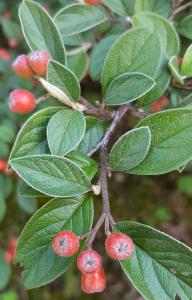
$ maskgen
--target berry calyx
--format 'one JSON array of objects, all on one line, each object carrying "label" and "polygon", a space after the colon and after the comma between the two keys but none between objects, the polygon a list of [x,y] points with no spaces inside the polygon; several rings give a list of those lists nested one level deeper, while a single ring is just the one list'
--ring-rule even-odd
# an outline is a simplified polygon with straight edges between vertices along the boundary
[{"label": "berry calyx", "polygon": [[14,112],[23,114],[31,112],[36,106],[35,98],[32,93],[31,93],[27,90],[21,89],[17,89],[19,90],[13,90],[15,91],[11,92],[9,96],[10,102],[9,104],[10,110]]},{"label": "berry calyx", "polygon": [[7,161],[5,160],[0,160],[0,173],[5,173],[7,169]]},{"label": "berry calyx", "polygon": [[90,273],[82,273],[81,280],[81,287],[83,291],[87,294],[97,293],[102,292],[106,289],[106,277],[103,269],[102,268],[97,272],[93,273],[89,274]]},{"label": "berry calyx", "polygon": [[111,233],[107,238],[105,242],[105,248],[107,253],[110,257],[114,259],[123,260],[129,258],[132,254],[134,250],[134,245],[131,238],[126,235],[127,234],[119,233]]},{"label": "berry calyx", "polygon": [[36,74],[37,75],[41,77],[45,76],[46,75],[47,67],[48,63],[51,58],[51,57],[46,51],[40,50],[36,50],[38,51],[32,52],[29,56],[29,62],[30,66]]},{"label": "berry calyx", "polygon": [[102,265],[101,257],[96,251],[92,250],[86,250],[82,252],[81,252],[77,260],[77,265],[79,269],[82,273],[92,273],[97,272],[101,269]]},{"label": "berry calyx", "polygon": [[29,64],[29,61],[26,55],[21,55],[16,58],[12,65],[12,69],[15,73],[21,77],[26,78],[33,78],[34,74],[34,73]]},{"label": "berry calyx", "polygon": [[97,5],[101,4],[101,0],[85,0],[83,1],[87,4],[93,5]]},{"label": "berry calyx", "polygon": [[79,242],[79,238],[71,231],[62,231],[55,235],[52,241],[52,247],[54,251],[57,255],[67,257],[75,255],[78,250],[80,245]]}]

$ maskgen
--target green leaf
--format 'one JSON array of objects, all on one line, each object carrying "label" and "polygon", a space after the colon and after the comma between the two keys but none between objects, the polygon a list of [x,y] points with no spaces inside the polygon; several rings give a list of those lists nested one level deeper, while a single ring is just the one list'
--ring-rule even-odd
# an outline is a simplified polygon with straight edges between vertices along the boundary
[{"label": "green leaf", "polygon": [[79,99],[80,95],[80,86],[78,81],[75,75],[67,68],[63,66],[55,61],[50,61],[48,65],[47,74],[47,81],[58,88],[67,95],[68,98],[72,101],[76,101]]},{"label": "green leaf", "polygon": [[43,198],[44,196],[44,198],[49,197],[44,194],[37,191],[28,185],[23,181],[21,179],[19,189],[19,193],[21,196],[29,198],[30,197],[39,197]]},{"label": "green leaf", "polygon": [[184,83],[182,76],[180,75],[179,68],[178,60],[176,56],[173,56],[169,61],[168,66],[174,79],[175,79],[175,81],[181,84],[185,84]]},{"label": "green leaf", "polygon": [[33,1],[24,0],[22,4],[20,5],[19,14],[23,32],[25,36],[27,42],[31,50],[34,51],[39,49],[47,51],[51,55],[53,59],[63,64],[65,63],[65,49],[59,32],[55,24],[51,18],[43,8],[42,6],[37,3]]},{"label": "green leaf", "polygon": [[192,33],[191,29],[192,25],[192,15],[188,15],[180,21],[177,26],[177,30],[179,33],[181,35],[191,40],[192,38]]},{"label": "green leaf", "polygon": [[104,62],[109,51],[112,45],[115,41],[117,39],[118,35],[111,35],[113,36],[109,36],[103,39],[97,44],[96,44],[91,53],[90,64],[90,75],[93,80],[97,81],[101,79],[102,71]]},{"label": "green leaf", "polygon": [[0,247],[0,267],[1,265],[0,270],[0,290],[3,290],[5,288],[9,281],[11,276],[11,269],[10,265],[5,259],[4,253],[2,249]]},{"label": "green leaf", "polygon": [[11,177],[9,176],[5,176],[2,174],[0,174],[0,191],[5,199],[8,198],[11,193],[13,189],[13,182]]},{"label": "green leaf", "polygon": [[181,71],[182,75],[188,77],[192,77],[192,45],[190,45],[186,51],[185,55],[184,55],[182,64]]},{"label": "green leaf", "polygon": [[103,0],[102,2],[110,9],[119,15],[125,17],[133,14],[134,12],[135,0],[128,0],[130,1],[124,0]]},{"label": "green leaf", "polygon": [[103,91],[105,92],[110,83],[118,76],[124,73],[129,72],[135,72],[142,73],[149,76],[153,78],[157,72],[160,66],[161,60],[161,43],[157,33],[152,33],[148,30],[144,28],[136,28],[126,32],[114,43],[109,52],[105,61],[103,72]]},{"label": "green leaf", "polygon": [[171,0],[136,0],[135,7],[135,11],[136,13],[142,11],[146,11],[153,12],[157,14],[161,15],[165,17],[167,17],[171,14],[172,6]]},{"label": "green leaf", "polygon": [[111,82],[106,91],[104,97],[103,102],[109,105],[118,105],[128,103],[138,99],[139,98],[144,95],[148,92],[153,88],[155,84],[154,80],[150,77],[146,75],[139,73],[126,73],[117,77]]},{"label": "green leaf", "polygon": [[140,121],[137,127],[148,126],[151,132],[152,140],[150,149],[144,161],[138,166],[128,172],[132,174],[145,175],[154,175],[166,173],[179,168],[184,165],[192,159],[192,109],[173,109],[154,114]]},{"label": "green leaf", "polygon": [[0,140],[1,142],[10,143],[14,141],[15,135],[15,131],[13,127],[8,124],[1,124],[0,127]]},{"label": "green leaf", "polygon": [[71,151],[67,156],[67,158],[79,166],[86,174],[88,177],[91,181],[96,174],[98,169],[98,164],[91,158],[85,154],[77,151]]},{"label": "green leaf", "polygon": [[145,158],[149,150],[151,141],[151,136],[150,131],[148,127],[139,127],[141,128],[134,129],[128,132],[122,136],[121,137],[115,144],[112,149],[110,155],[110,164],[113,170],[118,171],[125,171],[125,172],[135,167],[141,163]]},{"label": "green leaf", "polygon": [[88,178],[86,174],[75,164],[69,160],[65,158],[56,156],[48,155],[36,155],[13,159],[10,162],[11,166],[25,182],[33,188],[49,196],[58,197],[69,197],[74,196],[88,192],[90,189],[90,183]]},{"label": "green leaf", "polygon": [[47,153],[48,148],[46,131],[48,123],[51,117],[56,113],[62,109],[61,107],[55,107],[53,108],[47,108],[42,110],[38,112],[28,119],[26,123],[24,124],[19,133],[12,149],[10,156],[10,160],[14,158],[23,157],[23,156],[39,154]]},{"label": "green leaf", "polygon": [[85,76],[87,72],[89,63],[89,58],[87,54],[88,53],[83,52],[75,55],[69,56],[67,58],[67,65],[70,70],[76,75],[79,81],[81,81]]},{"label": "green leaf", "polygon": [[88,116],[87,118],[86,116],[86,131],[83,139],[79,145],[76,150],[77,150],[83,153],[89,153],[94,147],[101,139],[104,134],[105,129],[104,126],[103,122],[99,120],[95,117]]},{"label": "green leaf", "polygon": [[78,236],[86,232],[91,228],[93,219],[93,202],[92,197],[87,196],[80,199],[58,199],[54,199],[48,203],[36,212],[26,225],[20,237],[16,252],[15,262],[20,263],[24,266],[23,279],[26,288],[36,288],[51,282],[68,270],[73,262],[75,261],[76,257],[72,257],[66,258],[57,256],[52,249],[52,240],[55,234],[63,230],[72,230]]},{"label": "green leaf", "polygon": [[0,192],[0,223],[2,221],[5,215],[6,211],[6,204],[4,196],[2,192]]},{"label": "green leaf", "polygon": [[97,26],[97,25],[101,24],[107,20],[107,16],[105,12],[100,8],[95,6],[89,5],[76,4],[72,4],[72,5],[66,7],[60,10],[56,15],[54,19],[60,31],[62,36],[75,34],[86,31]]},{"label": "green leaf", "polygon": [[37,210],[38,206],[37,200],[34,196],[34,198],[24,197],[24,196],[20,194],[20,189],[22,182],[23,181],[19,181],[18,185],[17,183],[16,199],[17,203],[21,209],[25,212],[29,214],[32,214]]},{"label": "green leaf", "polygon": [[143,26],[157,33],[158,33],[162,43],[163,51],[164,54],[168,59],[179,54],[180,48],[180,44],[178,35],[175,29],[171,23],[166,19],[158,15],[152,13],[146,12],[141,12],[133,16],[132,21],[133,25],[137,27],[138,26]]},{"label": "green leaf", "polygon": [[154,87],[145,95],[138,100],[137,104],[140,106],[145,106],[150,104],[154,101],[160,98],[165,92],[168,88],[171,80],[170,73],[167,68],[167,66],[165,66],[161,71],[155,80],[156,83]]},{"label": "green leaf", "polygon": [[132,238],[135,245],[135,250],[131,258],[121,262],[121,265],[125,273],[142,296],[146,299],[154,300],[159,299],[174,300],[177,294],[182,300],[187,300],[191,298],[192,292],[191,267],[192,263],[192,253],[191,249],[182,243],[167,235],[146,225],[133,222],[120,222],[118,225],[118,229]]},{"label": "green leaf", "polygon": [[61,156],[65,155],[77,147],[83,138],[85,133],[86,125],[85,118],[81,112],[67,109],[59,112],[54,115],[50,120],[47,127],[47,137],[50,150],[52,154]]}]

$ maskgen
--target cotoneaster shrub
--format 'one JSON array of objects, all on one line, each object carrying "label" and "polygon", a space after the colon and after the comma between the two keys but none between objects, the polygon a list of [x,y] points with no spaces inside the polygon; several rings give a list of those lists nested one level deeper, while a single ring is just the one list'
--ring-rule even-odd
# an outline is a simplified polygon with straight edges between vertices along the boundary
[{"label": "cotoneaster shrub", "polygon": [[[23,229],[16,249],[15,262],[24,266],[23,279],[26,288],[32,289],[48,284],[67,271],[76,260],[81,273],[81,289],[86,293],[102,292],[106,289],[107,276],[98,253],[94,251],[94,241],[98,231],[104,225],[106,237],[105,246],[107,254],[113,259],[119,260],[122,269],[135,287],[147,300],[174,299],[177,295],[182,299],[190,299],[192,294],[192,252],[190,248],[166,234],[146,225],[128,220],[116,221],[117,217],[111,215],[108,188],[108,179],[115,171],[144,176],[165,174],[176,170],[182,171],[192,158],[192,109],[188,107],[190,95],[192,68],[192,46],[186,47],[181,45],[178,33],[190,39],[190,32],[184,29],[189,19],[177,20],[177,14],[189,8],[191,4],[166,1],[122,1],[74,1],[70,6],[66,5],[52,18],[37,2],[25,0],[20,4],[19,15],[24,36],[29,47],[29,52],[22,55],[13,64],[13,69],[19,76],[32,78],[41,84],[47,94],[35,99],[32,94],[27,98],[17,94],[16,103],[20,109],[13,109],[14,91],[10,94],[10,109],[25,114],[47,99],[53,98],[58,100],[58,106],[48,107],[33,114],[24,124],[18,134],[9,158],[9,165],[22,179],[21,189],[25,191],[25,196],[44,196],[48,202],[35,213]],[[80,81],[86,74],[88,69],[92,80],[101,82],[103,96],[96,104],[82,97]],[[123,133],[111,148],[111,138],[122,118],[133,118],[135,126]],[[100,218],[93,224],[95,200],[100,194],[103,202],[103,211]],[[181,90],[187,91],[182,100]],[[91,52],[89,66],[87,53]]]}]

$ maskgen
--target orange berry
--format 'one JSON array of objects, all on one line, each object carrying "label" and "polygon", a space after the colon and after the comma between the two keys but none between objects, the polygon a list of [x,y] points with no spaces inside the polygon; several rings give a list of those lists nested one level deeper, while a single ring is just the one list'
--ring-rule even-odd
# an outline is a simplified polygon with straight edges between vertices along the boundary
[{"label": "orange berry", "polygon": [[54,251],[57,255],[67,257],[75,255],[78,250],[80,245],[79,240],[79,238],[71,231],[62,231],[55,235],[52,241],[52,247]]},{"label": "orange berry", "polygon": [[97,5],[101,4],[102,1],[100,0],[84,0],[86,4],[95,5]]},{"label": "orange berry", "polygon": [[12,91],[9,96],[10,100],[10,105],[9,103],[10,110],[14,112],[23,114],[28,113],[34,110],[36,106],[35,98],[32,93],[31,93],[27,90],[21,89],[16,90]]},{"label": "orange berry", "polygon": [[25,55],[19,55],[14,61],[12,65],[12,69],[15,73],[21,77],[26,78],[33,78],[34,74],[34,73],[29,64],[29,61],[27,56]]},{"label": "orange berry", "polygon": [[84,292],[88,294],[103,292],[106,288],[106,277],[103,269],[102,268],[97,272],[93,273],[89,274],[90,273],[82,273],[81,280],[81,287]]},{"label": "orange berry", "polygon": [[5,173],[7,169],[7,160],[0,160],[0,173]]},{"label": "orange berry", "polygon": [[117,232],[119,233],[113,233],[108,236],[105,242],[105,248],[107,253],[110,257],[114,259],[123,260],[129,258],[132,254],[134,250],[134,245],[132,239],[125,234],[121,233]]},{"label": "orange berry", "polygon": [[81,252],[77,260],[77,265],[79,269],[82,273],[93,273],[99,271],[102,266],[101,256],[95,251],[93,250],[86,250],[82,252]]},{"label": "orange berry", "polygon": [[11,59],[11,55],[10,54],[6,49],[2,48],[0,48],[0,58],[4,60],[9,61]]},{"label": "orange berry", "polygon": [[47,67],[48,63],[51,58],[51,57],[46,51],[40,50],[36,50],[38,51],[32,52],[29,56],[29,62],[30,66],[36,74],[37,75],[41,77],[45,76],[46,75]]}]

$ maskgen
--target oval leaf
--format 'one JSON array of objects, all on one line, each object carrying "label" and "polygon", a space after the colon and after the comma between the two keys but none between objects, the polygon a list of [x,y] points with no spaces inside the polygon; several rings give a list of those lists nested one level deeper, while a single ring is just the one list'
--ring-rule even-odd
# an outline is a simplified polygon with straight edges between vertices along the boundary
[{"label": "oval leaf", "polygon": [[72,101],[76,101],[79,99],[80,95],[80,86],[78,81],[75,75],[67,68],[63,66],[55,61],[50,61],[48,65],[47,74],[47,81],[58,88],[67,95],[68,99]]},{"label": "oval leaf", "polygon": [[144,95],[152,89],[155,84],[154,80],[150,77],[146,75],[139,73],[126,73],[117,77],[111,82],[106,91],[104,97],[104,103],[108,104],[109,105],[118,105],[128,103],[138,99],[140,97]]},{"label": "oval leaf", "polygon": [[52,154],[56,155],[63,156],[74,149],[74,148],[78,146],[82,139],[85,133],[86,125],[85,119],[82,113],[80,112],[66,109],[59,112],[54,115],[50,120],[48,124],[47,131],[47,137],[50,150]]},{"label": "oval leaf", "polygon": [[153,300],[159,299],[174,300],[177,294],[182,300],[187,300],[191,298],[192,292],[192,274],[191,270],[192,260],[192,250],[184,244],[165,234],[148,226],[133,222],[120,222],[118,225],[118,229],[132,238],[135,245],[135,250],[131,258],[121,262],[121,265],[124,271],[134,285],[145,298]]},{"label": "oval leaf", "polygon": [[190,15],[192,14],[188,15],[179,22],[177,26],[177,30],[179,33],[181,35],[191,40],[192,40],[192,33],[191,29],[192,25],[192,15]]},{"label": "oval leaf", "polygon": [[192,77],[192,45],[190,45],[187,50],[183,58],[182,66],[181,71],[183,76],[190,77]]},{"label": "oval leaf", "polygon": [[192,159],[192,109],[172,109],[152,115],[142,120],[136,127],[148,126],[151,132],[152,137],[150,149],[144,161],[137,167],[129,171],[129,173],[141,175],[154,175],[166,173],[179,168],[184,165]]},{"label": "oval leaf", "polygon": [[25,226],[18,243],[15,258],[15,262],[24,265],[24,270],[23,275],[24,283],[26,288],[36,288],[46,284],[52,281],[68,270],[72,263],[76,257],[65,258],[57,256],[52,249],[52,239],[55,234],[63,230],[72,230],[75,234],[80,235],[88,231],[92,227],[93,213],[93,200],[89,195],[78,200],[76,199],[54,199],[37,211]]},{"label": "oval leaf", "polygon": [[105,130],[104,125],[102,121],[97,119],[96,117],[95,117],[90,116],[86,117],[86,131],[83,139],[79,145],[76,150],[88,154],[101,139],[104,134]]},{"label": "oval leaf", "polygon": [[102,23],[107,20],[107,16],[104,11],[98,7],[90,5],[74,4],[64,8],[58,12],[54,19],[62,35],[63,36],[67,35],[71,35],[86,31]]},{"label": "oval leaf", "polygon": [[163,51],[164,55],[169,58],[175,55],[177,56],[179,54],[180,48],[180,44],[178,35],[173,25],[166,19],[158,15],[152,13],[146,12],[140,12],[142,13],[138,13],[133,16],[132,21],[134,26],[143,26],[159,34],[162,43]]},{"label": "oval leaf", "polygon": [[60,110],[63,108],[59,107],[53,107],[55,108],[50,108],[44,109],[38,112],[28,119],[21,129],[17,137],[11,152],[10,156],[10,160],[14,158],[22,157],[28,155],[43,154],[47,153],[48,150],[47,137],[46,131],[48,123],[51,117]]},{"label": "oval leaf", "polygon": [[23,32],[25,36],[27,42],[29,46],[32,51],[39,50],[39,49],[47,51],[52,57],[54,59],[63,64],[65,63],[65,49],[59,32],[56,26],[51,18],[47,13],[43,7],[37,3],[33,1],[24,0],[22,4],[20,5],[19,14]]},{"label": "oval leaf", "polygon": [[67,57],[67,65],[70,70],[76,75],[79,81],[81,81],[85,76],[87,72],[89,63],[89,58],[87,54],[88,53],[83,52],[70,56]]},{"label": "oval leaf", "polygon": [[118,171],[125,171],[125,172],[135,167],[141,163],[143,161],[147,154],[149,150],[151,140],[151,136],[150,131],[148,127],[140,127],[140,128],[132,130],[123,135],[115,144],[112,149],[110,155],[110,164],[113,170]]},{"label": "oval leaf", "polygon": [[38,155],[36,156],[30,156],[19,158],[14,159],[10,161],[11,166],[25,182],[33,188],[49,196],[58,197],[68,197],[86,193],[90,190],[90,183],[88,178],[84,172],[75,164],[66,158],[49,155]]},{"label": "oval leaf", "polygon": [[136,0],[135,7],[135,12],[146,11],[153,12],[157,14],[161,15],[165,17],[168,17],[171,13],[172,5],[171,0]]},{"label": "oval leaf", "polygon": [[161,60],[161,43],[158,34],[152,32],[144,28],[136,28],[126,32],[114,43],[109,52],[105,61],[103,72],[103,91],[105,91],[113,79],[124,73],[129,72],[137,72],[142,73],[151,77],[154,77],[160,66]]}]

